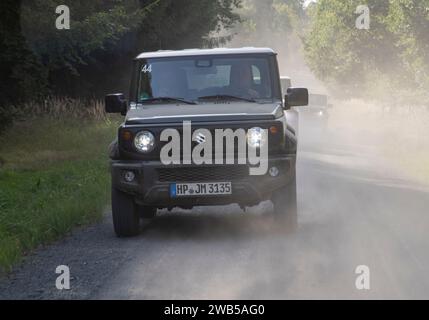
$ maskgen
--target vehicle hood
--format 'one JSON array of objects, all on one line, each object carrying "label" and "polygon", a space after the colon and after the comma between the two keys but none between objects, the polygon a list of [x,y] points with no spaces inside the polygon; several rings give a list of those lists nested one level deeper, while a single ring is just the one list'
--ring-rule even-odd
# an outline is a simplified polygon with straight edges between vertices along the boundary
[{"label": "vehicle hood", "polygon": [[140,105],[129,110],[126,119],[126,124],[146,124],[169,123],[174,123],[186,121],[204,122],[227,121],[265,120],[275,120],[283,115],[281,103],[277,102],[275,103],[263,104],[243,102],[232,102],[230,103],[203,103],[195,105],[179,104],[162,104]]}]

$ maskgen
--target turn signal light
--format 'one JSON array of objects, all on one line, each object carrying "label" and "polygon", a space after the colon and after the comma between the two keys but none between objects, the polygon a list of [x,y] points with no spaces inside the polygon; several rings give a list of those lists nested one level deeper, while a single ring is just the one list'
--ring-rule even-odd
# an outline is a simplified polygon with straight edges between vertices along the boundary
[{"label": "turn signal light", "polygon": [[122,140],[127,141],[129,141],[133,139],[133,135],[132,132],[125,130],[123,130],[121,136]]},{"label": "turn signal light", "polygon": [[270,133],[273,134],[277,134],[278,132],[278,127],[276,126],[271,126],[269,129]]}]

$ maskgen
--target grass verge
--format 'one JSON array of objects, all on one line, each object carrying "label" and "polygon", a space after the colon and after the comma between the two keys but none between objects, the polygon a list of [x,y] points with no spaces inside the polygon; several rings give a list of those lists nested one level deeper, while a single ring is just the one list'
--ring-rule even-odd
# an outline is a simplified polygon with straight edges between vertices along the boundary
[{"label": "grass verge", "polygon": [[63,121],[39,118],[17,123],[0,136],[0,272],[9,271],[14,264],[18,262],[24,254],[38,246],[48,243],[71,231],[73,227],[96,221],[102,216],[102,212],[109,199],[110,178],[108,168],[107,146],[114,138],[119,121],[87,121],[71,120]]}]

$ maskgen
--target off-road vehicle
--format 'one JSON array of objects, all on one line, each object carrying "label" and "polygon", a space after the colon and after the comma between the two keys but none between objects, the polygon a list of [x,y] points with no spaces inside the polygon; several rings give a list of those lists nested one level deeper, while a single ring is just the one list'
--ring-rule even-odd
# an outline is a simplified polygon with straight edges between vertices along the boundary
[{"label": "off-road vehicle", "polygon": [[[111,94],[106,96],[106,112],[123,114],[125,119],[118,131],[117,141],[113,146],[111,156],[112,194],[112,207],[114,230],[119,237],[138,235],[140,218],[153,218],[158,209],[179,207],[189,209],[195,206],[237,204],[244,208],[271,199],[273,203],[273,215],[286,228],[294,228],[297,223],[296,177],[295,172],[297,141],[295,133],[288,123],[286,113],[292,106],[308,105],[308,90],[304,88],[289,88],[283,100],[276,54],[273,50],[265,48],[243,48],[239,49],[215,49],[171,51],[160,51],[140,54],[135,60],[128,102],[123,94]],[[210,141],[220,129],[245,132],[245,149],[267,150],[266,165],[267,171],[252,176],[251,171],[255,163],[237,161],[244,149],[234,144],[232,161],[219,163],[217,143],[213,142],[212,162],[197,163],[191,159],[192,148]],[[163,151],[167,144],[171,146],[168,156],[177,151],[181,155],[174,161],[167,163],[162,159]],[[183,141],[172,143],[174,130]],[[221,147],[221,161],[229,153]],[[190,136],[193,144],[186,146],[186,136]],[[170,140],[166,139],[168,132]]]}]

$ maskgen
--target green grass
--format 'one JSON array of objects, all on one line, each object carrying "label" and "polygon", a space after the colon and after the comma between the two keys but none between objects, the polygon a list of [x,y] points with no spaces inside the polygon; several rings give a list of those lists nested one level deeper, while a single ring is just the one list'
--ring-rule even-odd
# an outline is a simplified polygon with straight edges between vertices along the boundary
[{"label": "green grass", "polygon": [[118,122],[93,121],[81,122],[76,120],[64,121],[39,119],[19,123],[0,136],[0,163],[4,163],[0,169],[0,270],[7,271],[16,263],[20,261],[21,257],[30,250],[59,238],[73,229],[73,227],[97,221],[102,216],[102,212],[108,203],[110,186],[107,151],[108,146],[115,136]]}]

